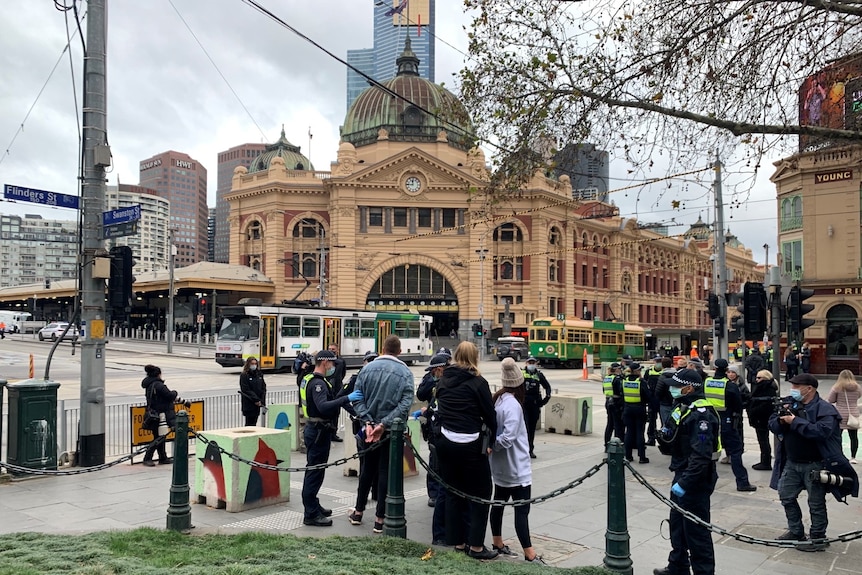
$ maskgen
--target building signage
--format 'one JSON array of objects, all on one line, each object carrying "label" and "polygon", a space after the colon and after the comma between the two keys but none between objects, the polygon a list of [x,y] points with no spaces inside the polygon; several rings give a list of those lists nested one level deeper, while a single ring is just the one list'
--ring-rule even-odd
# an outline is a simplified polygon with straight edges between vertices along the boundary
[{"label": "building signage", "polygon": [[129,206],[103,212],[103,226],[107,226],[129,222],[141,220],[141,206],[138,205]]},{"label": "building signage", "polygon": [[856,295],[862,295],[862,285],[855,285],[857,286],[835,287],[827,287],[814,289],[814,295],[819,296],[833,296]]},{"label": "building signage", "polygon": [[140,163],[140,171],[144,171],[149,169],[155,167],[161,166],[162,162],[161,159],[156,159],[151,161],[145,162]]},{"label": "building signage", "polygon": [[852,170],[838,170],[838,171],[814,173],[815,183],[816,184],[828,183],[840,181],[849,180],[853,178],[853,174]]},{"label": "building signage", "polygon": [[79,209],[79,197],[71,195],[6,184],[4,186],[4,198],[9,200],[22,201],[73,209]]},{"label": "building signage", "polygon": [[126,236],[135,235],[138,233],[138,221],[132,221],[106,226],[103,227],[103,239],[109,239]]},{"label": "building signage", "polygon": [[190,169],[194,169],[194,165],[193,162],[181,160],[175,160],[176,166],[180,168]]}]

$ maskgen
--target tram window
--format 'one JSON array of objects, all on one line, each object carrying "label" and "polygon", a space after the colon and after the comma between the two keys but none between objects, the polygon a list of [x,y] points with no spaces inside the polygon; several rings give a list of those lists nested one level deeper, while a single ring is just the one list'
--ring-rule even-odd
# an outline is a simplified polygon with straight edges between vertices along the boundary
[{"label": "tram window", "polygon": [[300,329],[301,317],[283,317],[282,322],[281,333],[282,337],[300,337]]},{"label": "tram window", "polygon": [[550,340],[559,340],[559,330],[555,329],[549,329],[547,332],[547,339]]},{"label": "tram window", "polygon": [[374,338],[376,335],[376,325],[374,320],[361,320],[360,337],[363,338]]},{"label": "tram window", "polygon": [[600,333],[600,335],[602,344],[612,344],[616,345],[618,342],[618,336],[617,332],[608,332],[604,331]]},{"label": "tram window", "polygon": [[419,321],[394,321],[394,333],[401,338],[418,338],[420,333],[419,330]]},{"label": "tram window", "polygon": [[535,331],[535,336],[530,338],[532,339],[539,340],[546,340],[546,330],[542,329],[538,329],[536,330]]},{"label": "tram window", "polygon": [[359,323],[359,319],[344,319],[344,338],[350,338],[355,339],[359,337],[360,330]]},{"label": "tram window", "polygon": [[568,330],[567,335],[567,342],[571,343],[590,344],[590,332],[583,330]]},{"label": "tram window", "polygon": [[320,337],[320,318],[312,317],[303,317],[302,333],[302,337]]},{"label": "tram window", "polygon": [[624,333],[624,340],[626,344],[643,345],[643,335],[639,333]]},{"label": "tram window", "polygon": [[260,321],[258,318],[246,317],[225,317],[222,324],[219,334],[219,340],[230,341],[236,341],[255,340],[259,338],[260,328]]}]

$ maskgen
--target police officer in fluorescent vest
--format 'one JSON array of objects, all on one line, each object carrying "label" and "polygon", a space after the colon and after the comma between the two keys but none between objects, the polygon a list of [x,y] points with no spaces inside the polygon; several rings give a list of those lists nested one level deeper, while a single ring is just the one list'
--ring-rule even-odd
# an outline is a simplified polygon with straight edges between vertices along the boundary
[{"label": "police officer in fluorescent vest", "polygon": [[646,420],[646,412],[650,395],[646,383],[641,377],[641,365],[633,361],[629,366],[629,373],[622,381],[624,402],[623,421],[625,428],[625,454],[628,461],[633,461],[633,450],[637,448],[639,463],[643,464],[650,463],[645,453],[645,444],[644,435]]},{"label": "police officer in fluorescent vest", "polygon": [[[721,446],[718,416],[710,403],[704,397],[703,384],[698,372],[688,369],[682,369],[672,376],[670,390],[675,399],[674,407],[659,440],[671,443],[671,462],[669,468],[674,474],[671,490],[671,500],[678,505],[706,522],[710,522],[710,498],[717,482],[716,459]],[[671,550],[666,568],[654,569],[653,575],[679,575],[691,573],[698,575],[715,575],[715,561],[712,537],[708,529],[688,520],[678,511],[671,509],[669,519]]]},{"label": "police officer in fluorescent vest", "polygon": [[622,441],[624,440],[624,428],[622,419],[623,401],[623,396],[621,370],[622,366],[617,362],[613,362],[609,367],[608,371],[603,380],[603,392],[605,396],[605,404],[607,416],[607,422],[604,435],[605,446],[609,443],[612,435]]},{"label": "police officer in fluorescent vest", "polygon": [[654,356],[654,364],[647,372],[644,378],[649,394],[649,400],[647,418],[647,446],[654,446],[655,442],[657,423],[659,416],[660,402],[656,392],[658,383],[663,371],[661,354]]},{"label": "police officer in fluorescent vest", "polygon": [[[315,370],[304,377],[300,386],[300,400],[306,423],[303,434],[307,452],[307,466],[326,463],[329,458],[332,434],[340,408],[348,403],[362,398],[361,391],[354,391],[345,396],[337,397],[338,389],[334,389],[332,383],[329,379],[335,372],[336,354],[328,350],[324,350],[315,355]],[[323,483],[325,472],[324,468],[305,471],[303,482],[302,497],[304,512],[303,524],[313,526],[332,526],[331,518],[332,510],[323,508],[318,497],[318,493]]]},{"label": "police officer in fluorescent vest", "polygon": [[743,407],[742,399],[739,387],[728,379],[726,372],[729,364],[726,359],[718,358],[714,363],[716,369],[713,376],[707,378],[704,385],[706,398],[713,406],[719,415],[721,423],[721,442],[728,455],[733,473],[736,479],[737,491],[746,492],[756,492],[756,486],[750,484],[747,471],[742,462],[743,443],[740,437],[735,422],[735,418],[742,417]]}]

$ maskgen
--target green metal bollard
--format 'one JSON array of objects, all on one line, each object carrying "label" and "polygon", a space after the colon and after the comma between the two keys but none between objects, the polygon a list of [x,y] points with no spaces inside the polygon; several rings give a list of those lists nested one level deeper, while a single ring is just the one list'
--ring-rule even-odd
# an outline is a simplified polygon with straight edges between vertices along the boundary
[{"label": "green metal bollard", "polygon": [[625,481],[624,446],[618,438],[613,438],[608,445],[608,514],[606,536],[606,550],[603,565],[610,570],[625,575],[633,575],[632,561],[630,555],[630,538],[627,528]]},{"label": "green metal bollard", "polygon": [[403,452],[405,423],[399,418],[395,418],[390,429],[390,453],[387,492],[385,503],[384,535],[394,537],[406,538],[406,528],[405,505],[403,486]]},{"label": "green metal bollard", "polygon": [[174,456],[172,475],[172,483],[170,489],[170,501],[167,511],[166,526],[168,530],[187,532],[193,527],[191,523],[191,509],[189,501],[190,489],[188,479],[188,431],[189,415],[184,409],[177,413],[177,422],[175,435]]}]

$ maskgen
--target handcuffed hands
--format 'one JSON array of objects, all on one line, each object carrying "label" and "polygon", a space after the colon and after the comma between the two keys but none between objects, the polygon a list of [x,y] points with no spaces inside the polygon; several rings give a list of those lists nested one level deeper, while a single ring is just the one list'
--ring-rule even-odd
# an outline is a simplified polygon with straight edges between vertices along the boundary
[{"label": "handcuffed hands", "polygon": [[353,402],[358,401],[364,399],[364,395],[361,390],[355,390],[350,393],[349,393],[347,397],[348,397],[349,401]]},{"label": "handcuffed hands", "polygon": [[681,487],[679,483],[674,483],[671,488],[671,492],[679,497],[683,497],[685,494],[685,489]]}]

